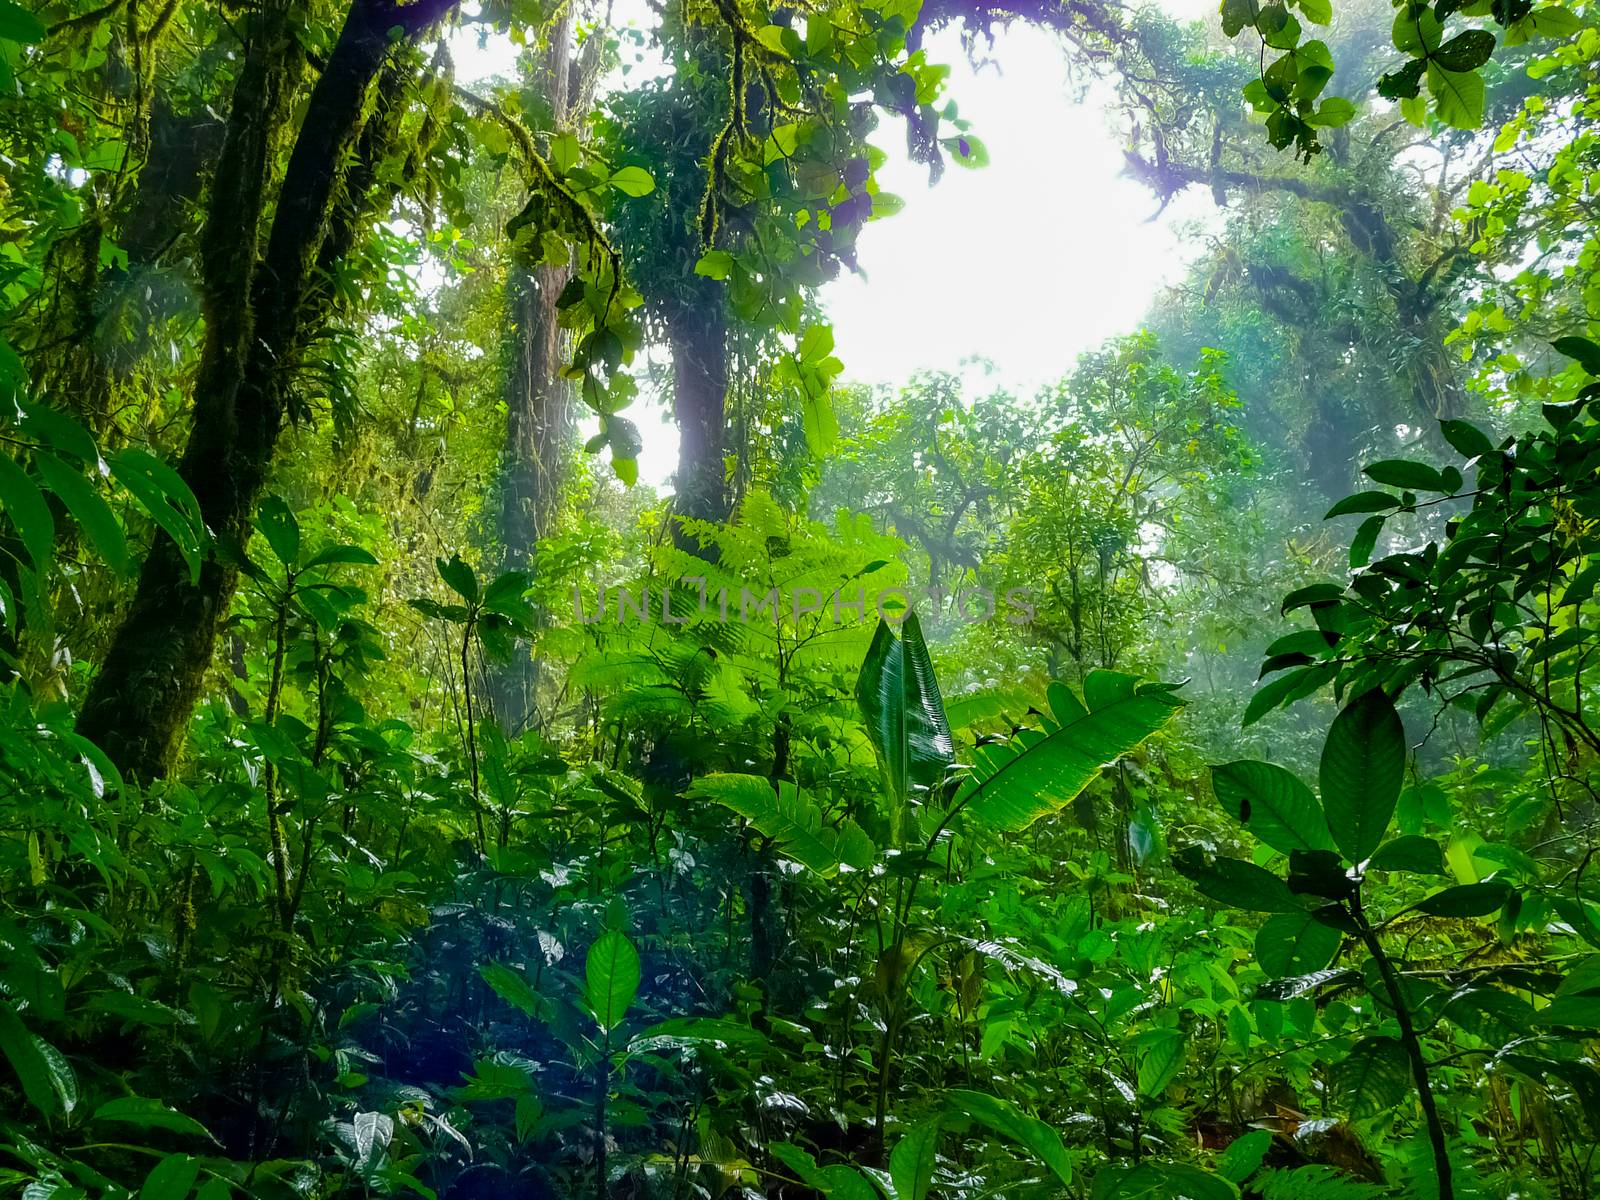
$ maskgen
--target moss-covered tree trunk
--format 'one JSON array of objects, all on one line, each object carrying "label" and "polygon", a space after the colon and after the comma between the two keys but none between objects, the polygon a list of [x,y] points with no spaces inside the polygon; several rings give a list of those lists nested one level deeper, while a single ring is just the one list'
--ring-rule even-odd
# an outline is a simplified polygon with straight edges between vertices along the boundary
[{"label": "moss-covered tree trunk", "polygon": [[[704,304],[679,308],[669,316],[668,328],[673,364],[673,403],[680,439],[675,486],[675,510],[680,516],[717,522],[728,517],[725,458],[726,399],[729,385],[728,331],[721,293],[708,296]],[[680,537],[679,542],[698,549],[698,542]]]},{"label": "moss-covered tree trunk", "polygon": [[[266,251],[256,263],[256,241],[268,190],[272,133],[288,101],[285,85],[298,48],[284,2],[267,3],[259,13],[232,103],[226,140],[216,171],[202,244],[202,294],[208,335],[199,372],[190,433],[179,469],[197,499],[207,526],[221,543],[245,543],[282,425],[289,384],[310,316],[305,303],[331,214],[366,114],[369,91],[391,49],[390,31],[397,27],[413,38],[453,7],[453,0],[355,0],[310,97],[280,188]],[[223,554],[207,553],[197,580],[192,580],[173,543],[158,538],[141,571],[138,588],[80,713],[79,730],[101,745],[123,772],[139,780],[160,776],[169,768],[211,662],[217,627],[236,586],[236,572]]]},{"label": "moss-covered tree trunk", "polygon": [[[560,375],[565,349],[556,301],[572,275],[571,266],[543,264],[532,269],[513,265],[508,274],[505,299],[511,327],[504,394],[508,412],[506,435],[502,450],[498,523],[502,570],[532,570],[537,566],[538,542],[551,533],[577,440],[574,387]],[[550,31],[548,48],[532,85],[547,104],[555,130],[564,130],[581,120],[592,98],[594,74],[582,57],[575,63],[571,50],[573,18],[570,4]],[[537,720],[538,662],[521,646],[509,662],[495,666],[488,680],[492,709],[503,731],[514,737]]]}]

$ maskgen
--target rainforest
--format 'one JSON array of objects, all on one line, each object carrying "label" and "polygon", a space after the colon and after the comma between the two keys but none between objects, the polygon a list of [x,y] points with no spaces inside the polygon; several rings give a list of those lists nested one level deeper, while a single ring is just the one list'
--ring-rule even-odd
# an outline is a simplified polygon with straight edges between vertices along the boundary
[{"label": "rainforest", "polygon": [[0,1200],[1587,1200],[1600,1195],[1600,165],[1600,5],[1593,0],[927,0],[0,0]]}]

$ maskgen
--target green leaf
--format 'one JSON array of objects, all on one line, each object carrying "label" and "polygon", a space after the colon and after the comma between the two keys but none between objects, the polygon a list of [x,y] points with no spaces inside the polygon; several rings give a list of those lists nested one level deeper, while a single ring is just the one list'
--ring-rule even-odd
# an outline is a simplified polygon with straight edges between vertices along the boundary
[{"label": "green leaf", "polygon": [[1562,6],[1551,5],[1534,10],[1528,18],[1532,31],[1539,36],[1551,38],[1563,38],[1572,36],[1583,30],[1583,23],[1576,13]]},{"label": "green leaf", "polygon": [[1208,860],[1198,847],[1191,846],[1182,848],[1172,858],[1177,870],[1192,881],[1199,892],[1222,905],[1249,911],[1299,914],[1305,912],[1305,906],[1282,879],[1268,870],[1244,860],[1223,856]]},{"label": "green leaf", "polygon": [[[1474,459],[1493,452],[1494,447],[1488,436],[1470,422],[1456,419],[1440,420],[1441,432],[1448,443],[1466,458]],[[1597,348],[1597,366],[1600,366],[1600,348]]]},{"label": "green leaf", "polygon": [[1049,1169],[1063,1185],[1070,1186],[1072,1181],[1071,1162],[1060,1136],[1054,1128],[1026,1114],[1010,1101],[975,1091],[956,1089],[946,1094],[947,1112],[967,1117],[1029,1150]]},{"label": "green leaf", "polygon": [[1183,1032],[1177,1029],[1156,1029],[1135,1039],[1134,1046],[1137,1053],[1137,1084],[1139,1093],[1148,1098],[1156,1098],[1163,1095],[1184,1064],[1187,1040]]},{"label": "green leaf", "polygon": [[1391,701],[1381,689],[1373,689],[1346,706],[1332,723],[1321,757],[1320,782],[1322,804],[1335,845],[1351,863],[1365,860],[1380,844],[1393,816],[1404,777],[1406,754],[1404,729]]},{"label": "green leaf", "polygon": [[1332,17],[1332,7],[1331,0],[1297,0],[1297,7],[1312,23],[1320,25],[1327,25],[1331,23]]},{"label": "green leaf", "polygon": [[696,263],[695,274],[717,280],[725,280],[731,275],[734,263],[733,257],[728,251],[713,249],[705,252]]},{"label": "green leaf", "polygon": [[26,44],[42,42],[47,34],[47,28],[35,15],[11,0],[0,0],[0,39]]},{"label": "green leaf", "polygon": [[1241,720],[1242,726],[1247,727],[1275,709],[1308,695],[1334,678],[1339,668],[1336,663],[1316,663],[1288,673],[1258,687],[1252,695]]},{"label": "green leaf", "polygon": [[861,1171],[843,1164],[835,1164],[819,1168],[809,1153],[789,1143],[777,1142],[768,1144],[767,1149],[770,1154],[797,1176],[806,1185],[830,1200],[883,1200],[879,1192]]},{"label": "green leaf", "polygon": [[68,414],[47,405],[18,401],[17,408],[21,414],[20,427],[24,433],[36,439],[42,447],[98,467],[100,456],[94,439],[81,423]]},{"label": "green leaf", "polygon": [[608,182],[612,187],[628,196],[636,198],[647,195],[654,191],[655,185],[653,178],[644,168],[637,166],[624,166],[611,175]]},{"label": "green leaf", "polygon": [[870,868],[876,857],[876,846],[852,819],[846,818],[836,827],[825,827],[822,811],[789,780],[780,781],[776,791],[768,778],[746,774],[716,773],[697,779],[687,791],[691,798],[706,798],[723,805],[749,821],[756,830],[773,841],[785,855],[825,878],[834,876],[843,868],[861,872]]},{"label": "green leaf", "polygon": [[157,1129],[215,1140],[206,1128],[197,1121],[155,1099],[130,1096],[111,1100],[100,1106],[93,1115],[93,1121],[126,1124],[142,1129]]},{"label": "green leaf", "polygon": [[589,1010],[602,1030],[609,1032],[620,1025],[633,1001],[641,978],[641,968],[638,954],[630,940],[618,930],[608,930],[600,936],[590,948],[585,962],[586,992],[585,997]]},{"label": "green leaf", "polygon": [[985,144],[979,139],[966,133],[956,137],[942,139],[943,144],[956,164],[965,167],[975,169],[988,166],[990,161],[989,153]]},{"label": "green leaf", "polygon": [[1284,599],[1280,607],[1281,616],[1302,607],[1334,603],[1343,597],[1345,590],[1344,585],[1335,583],[1319,583],[1292,590]]},{"label": "green leaf", "polygon": [[1385,516],[1376,515],[1369,518],[1361,524],[1351,542],[1348,554],[1348,561],[1352,570],[1357,570],[1367,565],[1376,546],[1377,539],[1381,534],[1385,524]]},{"label": "green leaf", "polygon": [[1426,60],[1419,58],[1407,61],[1402,67],[1385,74],[1379,80],[1377,89],[1380,96],[1393,100],[1414,100],[1418,97],[1423,73],[1426,66]]},{"label": "green leaf", "polygon": [[110,568],[119,575],[127,576],[131,570],[125,535],[113,512],[80,470],[43,451],[35,453],[34,465],[44,483],[61,501]]},{"label": "green leaf", "polygon": [[501,998],[530,1017],[538,1017],[542,1005],[541,997],[520,972],[509,966],[497,963],[490,963],[479,966],[479,974]]},{"label": "green leaf", "polygon": [[1512,891],[1507,883],[1491,881],[1449,887],[1433,894],[1412,906],[1416,910],[1433,916],[1457,918],[1477,917],[1487,915],[1500,909]]},{"label": "green leaf", "polygon": [[820,458],[831,452],[838,438],[839,426],[830,388],[825,387],[815,388],[806,387],[802,396],[802,425],[808,448],[813,456]]},{"label": "green leaf", "polygon": [[476,1059],[471,1074],[463,1074],[463,1083],[455,1092],[456,1098],[465,1101],[496,1101],[517,1098],[533,1091],[535,1066],[528,1060],[508,1052],[502,1052]]},{"label": "green leaf", "polygon": [[726,1019],[691,1017],[675,1017],[658,1023],[638,1033],[628,1043],[629,1054],[658,1053],[664,1050],[713,1048],[722,1051],[737,1051],[748,1054],[760,1054],[767,1045],[767,1040],[759,1030]]},{"label": "green leaf", "polygon": [[790,32],[786,27],[774,24],[767,24],[756,30],[756,38],[766,49],[775,54],[786,58],[790,56],[785,43],[785,34]]},{"label": "green leaf", "polygon": [[1442,847],[1432,839],[1418,835],[1405,835],[1386,842],[1368,860],[1368,868],[1428,875],[1446,875]]},{"label": "green leaf", "polygon": [[897,1200],[926,1200],[936,1164],[938,1142],[943,1120],[942,1116],[935,1116],[911,1127],[897,1142],[890,1158],[889,1169]]},{"label": "green leaf", "polygon": [[1424,464],[1404,460],[1394,459],[1375,462],[1363,468],[1363,473],[1380,484],[1415,491],[1430,491],[1439,492],[1449,490],[1443,487],[1443,478],[1437,470]]},{"label": "green leaf", "polygon": [[1308,125],[1323,128],[1336,128],[1348,124],[1356,115],[1356,106],[1345,97],[1333,96],[1321,101],[1314,113],[1305,118]]},{"label": "green leaf", "polygon": [[1254,1129],[1236,1138],[1227,1147],[1217,1164],[1218,1173],[1235,1184],[1241,1185],[1260,1168],[1273,1140],[1273,1131],[1266,1129]]},{"label": "green leaf", "polygon": [[1312,974],[1327,967],[1338,951],[1343,938],[1339,931],[1319,921],[1309,912],[1279,913],[1269,917],[1257,932],[1255,943],[1255,957],[1261,968],[1274,978],[1286,978]]},{"label": "green leaf", "polygon": [[1526,1034],[1536,1021],[1535,1009],[1525,999],[1493,986],[1468,988],[1455,994],[1444,1009],[1444,1016],[1463,1030],[1497,1046],[1504,1046]]},{"label": "green leaf", "polygon": [[526,624],[534,618],[533,610],[525,598],[526,593],[531,585],[531,577],[528,572],[512,570],[502,573],[490,582],[483,592],[481,606],[484,610],[496,613]]},{"label": "green leaf", "polygon": [[1239,1191],[1231,1182],[1191,1164],[1147,1161],[1135,1166],[1104,1165],[1095,1176],[1089,1200],[1238,1200]]},{"label": "green leaf", "polygon": [[436,567],[440,576],[447,585],[470,605],[476,603],[479,598],[479,588],[475,573],[469,564],[460,558],[459,553],[453,553],[449,560],[436,559]]},{"label": "green leaf", "polygon": [[1398,1040],[1386,1036],[1367,1037],[1356,1044],[1344,1059],[1334,1064],[1329,1073],[1332,1086],[1342,1105],[1358,1117],[1370,1116],[1397,1106],[1404,1100],[1410,1087],[1410,1068],[1406,1052]]},{"label": "green leaf", "polygon": [[107,461],[112,474],[133,496],[148,516],[172,538],[189,569],[191,582],[198,581],[202,546],[205,539],[205,524],[193,493],[176,471],[149,453],[134,446],[116,452]]},{"label": "green leaf", "polygon": [[1222,0],[1220,10],[1224,32],[1229,38],[1238,35],[1245,27],[1254,25],[1259,14],[1259,7],[1255,0]]},{"label": "green leaf", "polygon": [[139,1192],[139,1200],[186,1200],[196,1181],[200,1166],[199,1160],[185,1154],[173,1154],[165,1157],[151,1170]]},{"label": "green leaf", "polygon": [[1600,994],[1558,995],[1546,1006],[1536,1011],[1535,1024],[1542,1026],[1558,1026],[1579,1029],[1600,1029]]},{"label": "green leaf", "polygon": [[76,1077],[60,1053],[29,1031],[8,1001],[0,998],[0,1050],[21,1082],[24,1097],[47,1118],[72,1111],[78,1096]]},{"label": "green leaf", "polygon": [[1453,128],[1471,130],[1481,126],[1485,109],[1485,83],[1479,72],[1455,72],[1443,69],[1430,62],[1426,72],[1427,83],[1440,119]]},{"label": "green leaf", "polygon": [[54,522],[49,508],[37,486],[9,454],[0,451],[0,505],[40,576],[48,570],[52,555],[54,536]]},{"label": "green leaf", "polygon": [[892,836],[897,842],[903,809],[914,790],[929,791],[940,783],[954,760],[954,745],[936,675],[915,611],[907,613],[898,639],[886,620],[880,620],[857,679],[855,697],[891,799]]},{"label": "green leaf", "polygon": [[293,569],[299,556],[301,547],[301,534],[298,521],[284,500],[280,496],[272,495],[265,498],[259,508],[256,521],[256,529],[267,542],[274,555],[285,569]]},{"label": "green leaf", "polygon": [[1588,338],[1579,336],[1566,336],[1555,340],[1551,344],[1559,353],[1578,362],[1585,372],[1592,376],[1600,376],[1600,345]]},{"label": "green leaf", "polygon": [[1164,685],[1141,685],[1134,676],[1096,670],[1085,681],[1087,708],[1035,740],[1017,738],[1006,744],[979,748],[975,770],[955,800],[975,819],[1001,831],[1020,832],[1044,816],[1060,811],[1098,776],[1102,767],[1131,752],[1167,723],[1183,704]]},{"label": "green leaf", "polygon": [[1285,853],[1295,850],[1334,848],[1322,810],[1311,790],[1291,772],[1270,763],[1244,760],[1212,767],[1213,790],[1222,806],[1251,833],[1266,845]]},{"label": "green leaf", "polygon": [[1324,519],[1328,520],[1344,515],[1358,513],[1382,512],[1401,507],[1401,500],[1389,493],[1376,491],[1364,491],[1342,498],[1324,514]]},{"label": "green leaf", "polygon": [[1432,56],[1432,60],[1449,71],[1462,72],[1475,70],[1487,63],[1493,53],[1496,43],[1493,33],[1482,29],[1471,29],[1443,43]]},{"label": "green leaf", "polygon": [[1417,8],[1404,4],[1394,20],[1392,27],[1392,40],[1396,48],[1414,57],[1422,57],[1430,53],[1439,46],[1443,35],[1443,26],[1432,10],[1425,5]]}]

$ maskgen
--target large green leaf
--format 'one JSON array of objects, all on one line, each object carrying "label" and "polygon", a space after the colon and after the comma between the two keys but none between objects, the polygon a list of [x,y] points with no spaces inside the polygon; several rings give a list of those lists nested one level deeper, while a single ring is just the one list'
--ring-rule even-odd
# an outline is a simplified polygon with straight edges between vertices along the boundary
[{"label": "large green leaf", "polygon": [[256,528],[284,568],[291,569],[295,566],[301,552],[302,538],[299,523],[286,502],[278,495],[270,495],[263,500],[257,513]]},{"label": "large green leaf", "polygon": [[169,466],[148,452],[136,447],[128,447],[108,457],[107,462],[112,474],[133,496],[140,506],[174,541],[189,568],[191,581],[198,580],[201,551],[206,536],[204,520],[195,497],[180,475]]},{"label": "large green leaf", "polygon": [[937,1116],[911,1127],[896,1144],[890,1159],[889,1170],[896,1194],[896,1200],[926,1200],[936,1164],[936,1154],[943,1117]]},{"label": "large green leaf", "polygon": [[1350,862],[1361,863],[1378,848],[1393,816],[1404,777],[1406,752],[1404,728],[1392,702],[1381,689],[1372,689],[1345,707],[1333,721],[1321,756],[1320,777],[1322,804],[1335,844]]},{"label": "large green leaf", "polygon": [[139,1193],[139,1200],[186,1200],[192,1190],[197,1179],[200,1167],[199,1160],[185,1154],[173,1154],[165,1157],[151,1169]]},{"label": "large green leaf", "polygon": [[0,1052],[11,1065],[21,1083],[24,1096],[47,1117],[70,1112],[77,1101],[77,1082],[72,1070],[60,1053],[29,1031],[8,1002],[0,999]]},{"label": "large green leaf", "polygon": [[1410,1084],[1409,1061],[1401,1043],[1389,1036],[1372,1036],[1359,1041],[1344,1059],[1335,1064],[1330,1071],[1330,1081],[1343,1106],[1356,1116],[1369,1116],[1396,1106],[1405,1098]]},{"label": "large green leaf", "polygon": [[131,569],[124,533],[110,507],[79,470],[53,455],[40,451],[35,456],[35,467],[45,483],[67,508],[106,563],[119,575],[127,575]]},{"label": "large green leaf", "polygon": [[1499,880],[1448,887],[1425,898],[1412,906],[1416,910],[1433,916],[1461,918],[1484,916],[1499,910],[1513,892],[1509,885]]},{"label": "large green leaf", "polygon": [[0,509],[10,521],[18,537],[37,570],[42,574],[48,568],[52,555],[54,535],[54,523],[50,511],[37,486],[9,454],[0,453]]},{"label": "large green leaf", "polygon": [[1237,1200],[1240,1191],[1228,1180],[1189,1163],[1147,1162],[1134,1166],[1107,1165],[1098,1171],[1090,1194],[1091,1200]]},{"label": "large green leaf", "polygon": [[602,1030],[610,1031],[620,1025],[633,1001],[641,978],[640,961],[636,950],[630,940],[618,930],[608,930],[600,936],[590,948],[585,961],[586,999],[590,1012]]},{"label": "large green leaf", "polygon": [[44,40],[47,32],[46,26],[31,12],[10,0],[0,0],[0,39],[23,43],[36,43]]},{"label": "large green leaf", "polygon": [[1178,871],[1194,882],[1196,889],[1209,898],[1229,907],[1252,911],[1292,914],[1304,913],[1306,905],[1282,878],[1265,869],[1247,861],[1224,856],[1209,859],[1198,847],[1191,846],[1174,853],[1173,862]]},{"label": "large green leaf", "polygon": [[947,1111],[973,1119],[998,1134],[1021,1145],[1035,1155],[1065,1185],[1072,1185],[1071,1162],[1059,1133],[1049,1125],[1028,1115],[1011,1102],[988,1094],[958,1089],[947,1093]]},{"label": "large green leaf", "polygon": [[[1085,682],[1086,707],[1064,688],[1052,692],[1053,719],[1042,736],[1020,736],[1005,744],[980,748],[973,773],[956,799],[974,819],[1008,833],[1024,830],[1041,817],[1060,811],[1097,777],[1102,767],[1130,752],[1167,723],[1182,704],[1167,685],[1141,684],[1134,676],[1096,670]],[[1058,707],[1056,697],[1065,697]]]},{"label": "large green leaf", "polygon": [[153,1098],[126,1096],[107,1101],[98,1108],[93,1115],[94,1122],[110,1122],[129,1125],[141,1129],[158,1129],[215,1140],[201,1123]]},{"label": "large green leaf", "polygon": [[899,822],[905,802],[914,789],[929,789],[941,781],[953,760],[953,739],[929,653],[914,611],[907,614],[897,638],[886,621],[880,620],[857,680],[856,700],[880,763],[891,801],[891,832],[898,841]]},{"label": "large green leaf", "polygon": [[780,781],[777,789],[764,777],[743,774],[721,773],[702,777],[690,787],[688,795],[713,800],[747,819],[756,830],[773,841],[781,852],[825,878],[837,874],[842,867],[857,871],[869,870],[876,857],[876,846],[854,821],[846,818],[835,827],[825,826],[822,811],[789,781]]},{"label": "large green leaf", "polygon": [[1297,850],[1330,850],[1334,848],[1322,810],[1311,790],[1294,774],[1271,763],[1246,760],[1212,767],[1213,790],[1219,802],[1256,837],[1272,848],[1287,853]]},{"label": "large green leaf", "polygon": [[767,1146],[768,1152],[798,1177],[801,1182],[830,1200],[881,1200],[879,1192],[859,1170],[843,1164],[834,1164],[819,1168],[811,1154],[789,1143],[775,1142]]},{"label": "large green leaf", "polygon": [[1270,916],[1257,932],[1255,947],[1257,961],[1270,976],[1281,978],[1307,975],[1326,968],[1339,949],[1342,936],[1337,930],[1317,920],[1309,913],[1281,913]]}]

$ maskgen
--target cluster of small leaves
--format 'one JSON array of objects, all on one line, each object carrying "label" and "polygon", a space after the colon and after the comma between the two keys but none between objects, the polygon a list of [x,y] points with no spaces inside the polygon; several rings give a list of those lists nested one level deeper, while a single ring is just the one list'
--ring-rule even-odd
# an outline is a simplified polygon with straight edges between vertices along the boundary
[{"label": "cluster of small leaves", "polygon": [[[1583,26],[1573,10],[1554,4],[1535,8],[1532,0],[1435,0],[1397,0],[1392,30],[1393,47],[1408,57],[1404,64],[1384,74],[1377,86],[1378,96],[1399,102],[1405,117],[1420,127],[1431,109],[1423,94],[1424,84],[1434,114],[1448,127],[1469,130],[1482,126],[1486,94],[1485,70],[1496,51],[1496,33],[1484,27],[1449,28],[1451,18],[1489,18],[1502,29],[1505,46],[1517,46],[1536,36],[1562,39],[1577,33]],[[1302,41],[1302,25],[1286,3],[1259,4],[1256,0],[1222,0],[1223,29],[1230,38],[1251,27],[1260,41],[1261,76],[1244,87],[1245,98],[1256,112],[1265,115],[1269,142],[1279,150],[1293,146],[1297,155],[1307,161],[1321,149],[1318,130],[1346,125],[1357,112],[1351,101],[1337,96],[1317,101],[1336,69],[1328,46],[1320,40]],[[1327,25],[1334,16],[1329,0],[1301,0],[1293,6],[1313,24]],[[1267,63],[1269,50],[1284,52]]]},{"label": "cluster of small leaves", "polygon": [[[1315,627],[1287,634],[1269,646],[1262,674],[1277,674],[1251,697],[1246,723],[1332,683],[1348,693],[1380,686],[1396,696],[1414,684],[1496,728],[1533,709],[1553,721],[1570,744],[1600,748],[1586,715],[1583,669],[1594,649],[1594,588],[1600,578],[1599,491],[1592,465],[1600,455],[1600,426],[1588,415],[1600,385],[1587,381],[1567,401],[1544,405],[1544,427],[1498,443],[1476,425],[1457,418],[1440,422],[1441,435],[1463,457],[1475,480],[1468,489],[1463,468],[1396,459],[1370,464],[1364,473],[1383,488],[1354,494],[1334,505],[1327,515],[1366,514],[1350,547],[1351,582],[1311,584],[1286,596],[1282,611],[1308,610]],[[1444,513],[1442,537],[1372,558],[1389,522],[1436,508]],[[1600,372],[1600,346],[1579,337],[1556,343],[1588,377]]]}]

